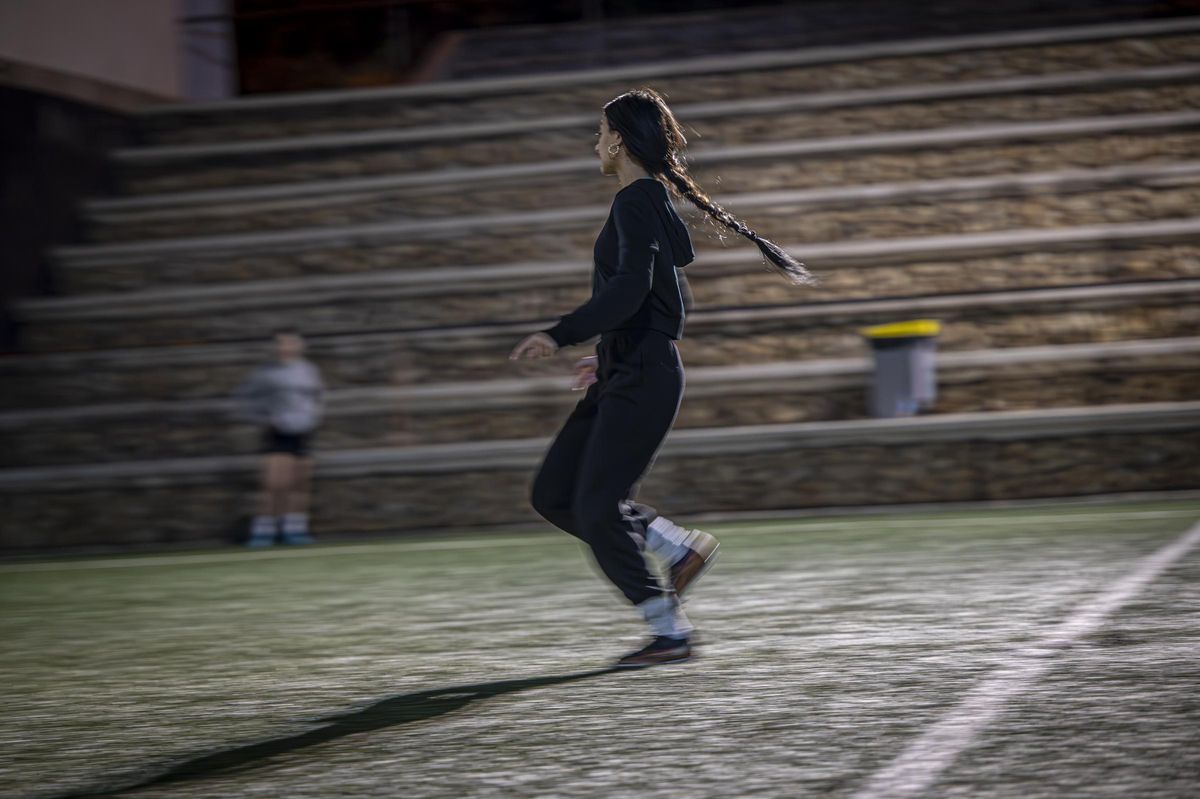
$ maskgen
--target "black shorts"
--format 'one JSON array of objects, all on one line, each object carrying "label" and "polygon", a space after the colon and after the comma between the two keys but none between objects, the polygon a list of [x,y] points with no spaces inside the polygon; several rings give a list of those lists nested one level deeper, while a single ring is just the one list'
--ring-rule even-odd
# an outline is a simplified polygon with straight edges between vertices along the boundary
[{"label": "black shorts", "polygon": [[269,427],[264,434],[262,453],[267,454],[288,454],[298,457],[305,457],[311,454],[312,433],[285,433]]}]

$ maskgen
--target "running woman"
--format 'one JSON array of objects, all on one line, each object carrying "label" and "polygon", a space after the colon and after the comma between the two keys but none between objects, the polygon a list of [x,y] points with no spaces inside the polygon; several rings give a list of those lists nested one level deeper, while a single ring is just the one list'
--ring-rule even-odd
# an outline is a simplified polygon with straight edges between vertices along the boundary
[{"label": "running woman", "polygon": [[[654,636],[646,646],[617,660],[617,666],[633,668],[680,661],[690,658],[692,627],[679,604],[685,591],[711,562],[718,544],[710,534],[682,528],[632,498],[674,422],[683,393],[684,374],[675,342],[682,335],[685,313],[677,271],[695,259],[690,237],[668,194],[667,185],[720,224],[755,243],[769,263],[795,283],[812,283],[813,278],[803,265],[712,201],[688,174],[682,154],[687,140],[660,94],[644,88],[619,95],[604,107],[595,149],[602,174],[620,181],[608,218],[595,243],[591,298],[548,330],[534,333],[515,345],[511,359],[550,357],[562,348],[600,336],[593,383],[586,360],[577,365],[579,386],[587,390],[551,445],[532,487],[532,506],[551,523],[586,542],[604,574],[642,614]],[[665,587],[647,566],[646,551],[665,563],[670,585]]]},{"label": "running woman", "polygon": [[306,342],[295,329],[282,329],[274,337],[275,359],[253,372],[235,393],[239,416],[263,426],[261,490],[247,545],[253,547],[271,546],[281,532],[284,544],[305,544],[313,542],[308,523],[308,508],[312,467],[311,446],[323,409],[323,384],[317,367],[303,357]]}]

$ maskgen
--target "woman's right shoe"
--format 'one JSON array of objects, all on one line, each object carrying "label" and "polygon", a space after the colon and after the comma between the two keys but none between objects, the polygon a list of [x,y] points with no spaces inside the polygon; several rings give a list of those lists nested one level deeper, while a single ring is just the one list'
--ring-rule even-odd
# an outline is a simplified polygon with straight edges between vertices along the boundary
[{"label": "woman's right shoe", "polygon": [[691,656],[692,650],[688,638],[674,638],[663,636],[658,636],[646,646],[639,650],[626,655],[619,659],[614,666],[618,668],[642,668],[657,665],[687,661]]},{"label": "woman's right shoe", "polygon": [[712,535],[700,530],[691,530],[688,545],[688,552],[670,567],[669,574],[672,586],[677,596],[682,597],[687,588],[694,583],[713,565],[719,546],[718,540]]}]

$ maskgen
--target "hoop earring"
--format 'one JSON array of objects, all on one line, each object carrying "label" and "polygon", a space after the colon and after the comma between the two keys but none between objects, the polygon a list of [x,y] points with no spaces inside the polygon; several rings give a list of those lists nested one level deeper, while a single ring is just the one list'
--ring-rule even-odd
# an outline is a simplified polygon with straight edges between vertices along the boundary
[{"label": "hoop earring", "polygon": [[615,156],[619,153],[620,149],[620,145],[614,145],[610,145],[607,149],[610,156]]}]

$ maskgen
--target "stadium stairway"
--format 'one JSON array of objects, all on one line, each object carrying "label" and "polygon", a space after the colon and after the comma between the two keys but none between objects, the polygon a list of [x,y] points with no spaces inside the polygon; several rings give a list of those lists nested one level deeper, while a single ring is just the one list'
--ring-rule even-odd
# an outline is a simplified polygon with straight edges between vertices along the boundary
[{"label": "stadium stairway", "polygon": [[[678,426],[643,491],[670,513],[990,499],[1196,488],[1200,471],[1200,160],[1200,18],[1184,18],[693,59],[590,73],[460,81],[392,89],[270,97],[144,112],[145,146],[114,153],[127,193],[85,203],[90,241],[52,252],[66,295],[21,303],[27,351],[2,360],[1,549],[229,540],[244,521],[253,488],[255,432],[229,420],[229,391],[265,354],[264,340],[281,324],[301,327],[330,387],[329,415],[320,437],[314,528],[327,536],[531,521],[526,495],[532,466],[575,396],[565,389],[574,350],[548,362],[511,364],[504,356],[515,341],[586,297],[590,247],[615,187],[598,175],[590,150],[600,104],[632,82],[662,87],[693,139],[692,166],[719,199],[805,259],[823,280],[817,289],[798,289],[765,270],[756,252],[693,217],[699,260],[687,270],[698,303],[681,348],[691,372]],[[864,419],[869,367],[860,327],[920,315],[942,320],[936,412],[907,420]]]}]

